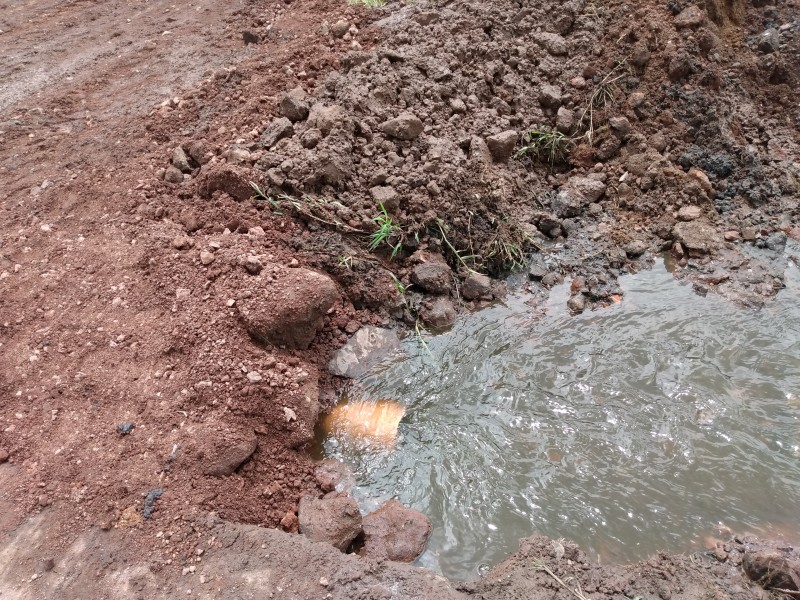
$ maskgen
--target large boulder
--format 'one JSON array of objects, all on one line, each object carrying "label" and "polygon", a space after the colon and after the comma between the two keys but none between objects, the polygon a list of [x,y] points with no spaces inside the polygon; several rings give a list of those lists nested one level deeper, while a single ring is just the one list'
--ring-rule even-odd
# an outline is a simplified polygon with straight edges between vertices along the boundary
[{"label": "large boulder", "polygon": [[325,314],[340,299],[336,284],[327,276],[317,272],[301,268],[293,269],[289,268],[278,272],[274,281],[269,281],[262,275],[251,279],[254,283],[250,297],[239,299],[238,304],[239,314],[245,326],[252,337],[264,343],[294,349],[307,349],[323,325]]},{"label": "large boulder", "polygon": [[363,519],[364,544],[362,553],[371,558],[404,562],[413,562],[424,550],[431,533],[432,529],[430,520],[422,513],[407,507],[395,500],[390,500],[381,505],[376,511],[367,515]]},{"label": "large boulder", "polygon": [[299,504],[298,515],[300,533],[305,535],[313,541],[329,543],[344,553],[362,530],[362,518],[356,501],[350,496],[340,496],[320,499],[309,497],[302,498]]},{"label": "large boulder", "polygon": [[348,340],[346,344],[335,353],[329,364],[329,371],[334,375],[351,378],[357,378],[363,375],[390,353],[400,348],[400,340],[394,331],[371,326],[363,326]]}]

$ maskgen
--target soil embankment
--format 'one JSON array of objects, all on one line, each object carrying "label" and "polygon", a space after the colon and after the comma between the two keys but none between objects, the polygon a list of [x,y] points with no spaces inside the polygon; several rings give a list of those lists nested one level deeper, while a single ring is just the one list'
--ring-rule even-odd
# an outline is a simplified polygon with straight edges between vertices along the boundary
[{"label": "soil embankment", "polygon": [[[423,572],[336,554],[285,534],[254,529],[255,525],[296,531],[299,498],[323,493],[303,448],[339,383],[327,370],[331,354],[363,326],[448,325],[462,304],[479,304],[503,291],[490,279],[534,256],[529,285],[542,293],[565,277],[573,277],[572,310],[587,310],[615,300],[619,273],[646,267],[654,254],[667,249],[701,294],[714,289],[740,303],[760,305],[781,288],[785,238],[796,234],[798,176],[796,87],[798,58],[796,7],[762,2],[590,4],[581,1],[498,5],[460,0],[440,5],[411,4],[372,10],[326,0],[278,2],[112,5],[97,2],[6,4],[0,12],[0,183],[0,460],[3,551],[2,592],[9,597],[164,596],[245,597],[254,590],[304,597],[413,596],[522,593],[528,583],[504,583],[504,574],[531,567],[523,552],[481,584],[459,591]],[[654,558],[651,575],[680,582],[665,588],[633,581],[646,567],[584,571],[606,582],[624,572],[628,583],[597,585],[595,594],[757,595],[738,576],[735,543],[708,564],[672,557]],[[554,549],[554,560],[588,565],[575,549]],[[209,522],[208,511],[245,526]]]}]

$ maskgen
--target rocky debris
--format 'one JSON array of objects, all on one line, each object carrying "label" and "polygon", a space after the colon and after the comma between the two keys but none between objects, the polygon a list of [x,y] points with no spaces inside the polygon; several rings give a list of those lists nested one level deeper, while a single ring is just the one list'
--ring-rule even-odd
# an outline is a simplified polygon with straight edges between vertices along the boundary
[{"label": "rocky debris", "polygon": [[627,117],[621,116],[616,117],[609,118],[609,125],[614,132],[620,137],[624,137],[628,135],[632,132],[632,127],[630,122]]},{"label": "rocky debris", "polygon": [[508,161],[514,152],[518,139],[518,133],[513,130],[509,130],[487,137],[486,142],[494,162],[503,163]]},{"label": "rocky debris", "polygon": [[10,455],[8,451],[2,448],[0,448],[0,464],[6,463],[9,459]]},{"label": "rocky debris", "polygon": [[738,242],[741,238],[740,232],[736,230],[729,230],[724,233],[724,240],[728,242]]},{"label": "rocky debris", "polygon": [[251,159],[251,154],[249,150],[239,145],[233,145],[226,154],[226,159],[229,164],[240,165],[246,165],[250,163]]},{"label": "rocky debris", "polygon": [[556,33],[544,32],[534,34],[534,41],[541,46],[550,54],[556,56],[562,56],[568,54],[568,46],[566,40],[560,35]]},{"label": "rocky debris", "polygon": [[685,222],[694,221],[702,216],[702,210],[699,206],[688,205],[680,208],[678,212],[678,219]]},{"label": "rocky debris", "polygon": [[305,120],[309,114],[309,106],[305,100],[306,94],[302,88],[298,87],[282,95],[279,107],[281,115],[293,122]]},{"label": "rocky debris", "polygon": [[311,107],[308,118],[308,126],[319,130],[323,137],[328,136],[335,127],[345,122],[346,118],[344,109],[340,106],[336,105],[326,106],[320,103],[316,103]]},{"label": "rocky debris", "polygon": [[461,286],[460,291],[463,298],[467,300],[473,300],[489,296],[491,295],[492,283],[490,278],[485,275],[470,271]]},{"label": "rocky debris", "polygon": [[348,340],[346,344],[335,353],[329,364],[329,371],[335,375],[355,379],[363,375],[390,353],[400,349],[400,341],[396,333],[390,330],[371,326],[363,326]]},{"label": "rocky debris", "polygon": [[[581,215],[586,201],[585,197],[579,192],[573,188],[566,187],[561,189],[551,201],[550,207],[555,215],[560,218],[566,218],[577,217]],[[549,235],[552,230],[561,228],[559,224],[555,223],[540,222],[539,226],[542,231]]]},{"label": "rocky debris", "polygon": [[486,142],[483,138],[477,136],[473,136],[470,141],[469,150],[469,155],[471,159],[478,163],[487,164],[491,164],[493,161],[492,155]]},{"label": "rocky debris", "polygon": [[561,106],[562,100],[562,93],[561,88],[555,85],[546,84],[541,86],[539,96],[539,102],[543,108],[555,111]]},{"label": "rocky debris", "polygon": [[327,312],[340,299],[336,285],[328,276],[304,268],[278,269],[273,276],[274,281],[268,281],[262,274],[250,285],[253,292],[250,297],[239,300],[238,307],[240,316],[250,335],[263,343],[295,349],[307,349],[323,325],[323,320]]},{"label": "rocky debris", "polygon": [[634,258],[638,257],[645,253],[648,247],[648,245],[642,240],[636,239],[627,243],[623,248],[627,256]]},{"label": "rocky debris", "polygon": [[191,173],[193,169],[189,161],[189,158],[182,147],[179,146],[174,149],[172,156],[172,165],[183,173]]},{"label": "rocky debris", "polygon": [[350,495],[319,499],[304,496],[300,501],[298,510],[299,532],[313,541],[329,543],[344,553],[362,531],[362,517],[356,502]]},{"label": "rocky debris", "polygon": [[184,147],[187,153],[196,164],[201,165],[207,164],[213,155],[213,153],[209,151],[204,142],[199,140],[192,140]]},{"label": "rocky debris", "polygon": [[281,520],[280,525],[281,529],[289,533],[299,533],[299,520],[296,514],[292,511],[288,511]]},{"label": "rocky debris", "polygon": [[404,112],[394,118],[384,122],[380,126],[381,131],[387,135],[402,140],[412,140],[418,137],[422,132],[424,127],[422,121],[414,115],[408,112]]},{"label": "rocky debris", "polygon": [[570,310],[576,313],[580,313],[584,311],[586,304],[586,298],[582,293],[578,293],[568,298],[567,305]]},{"label": "rocky debris", "polygon": [[186,250],[191,248],[194,244],[193,240],[189,237],[184,235],[180,235],[175,237],[172,241],[172,245],[174,249],[181,250]]},{"label": "rocky debris", "polygon": [[325,459],[316,466],[314,474],[316,480],[323,492],[328,492],[335,491],[340,493],[349,491],[355,484],[355,478],[351,469],[345,464],[339,461],[331,459]]},{"label": "rocky debris", "polygon": [[184,175],[179,169],[171,165],[166,168],[164,175],[164,180],[169,183],[176,184],[181,184],[184,180]]},{"label": "rocky debris", "polygon": [[210,197],[214,192],[219,191],[225,192],[233,198],[240,201],[249,199],[253,195],[253,191],[250,185],[250,175],[248,170],[242,167],[225,164],[219,164],[202,168],[197,185],[198,193],[203,197]]},{"label": "rocky debris", "polygon": [[576,116],[574,111],[563,106],[558,108],[556,119],[556,128],[560,133],[568,134],[572,132],[575,127],[576,120]]},{"label": "rocky debris", "polygon": [[434,294],[447,294],[452,290],[453,280],[453,274],[450,268],[441,257],[435,257],[433,260],[420,263],[413,268],[411,276],[412,283],[423,291]]},{"label": "rocky debris", "polygon": [[261,41],[261,37],[258,33],[248,30],[242,31],[242,39],[245,45],[255,44],[259,44]]},{"label": "rocky debris", "polygon": [[440,296],[423,304],[419,312],[420,316],[425,324],[434,329],[446,329],[452,326],[455,321],[456,314],[454,305],[451,299],[445,296]]},{"label": "rocky debris", "polygon": [[154,511],[156,502],[163,494],[165,490],[162,488],[156,488],[149,490],[144,501],[144,507],[142,512],[142,516],[147,519],[151,518]]},{"label": "rocky debris", "polygon": [[699,27],[706,21],[706,13],[697,5],[691,4],[682,10],[675,18],[675,25],[677,29],[686,28],[696,29]]},{"label": "rocky debris", "polygon": [[687,251],[690,257],[698,257],[707,254],[713,253],[719,245],[718,234],[714,228],[707,222],[703,220],[696,220],[689,222],[681,222],[676,224],[673,229],[673,235],[676,240],[680,242]]},{"label": "rocky debris", "polygon": [[787,590],[791,592],[800,592],[800,550],[788,545],[779,548],[758,544],[750,544],[746,546],[742,562],[743,570],[749,578],[766,589]]},{"label": "rocky debris", "polygon": [[201,263],[205,266],[207,266],[211,264],[215,261],[216,257],[213,252],[205,251],[201,251],[199,257]]},{"label": "rocky debris", "polygon": [[254,431],[249,431],[242,433],[230,433],[226,436],[214,442],[214,452],[209,458],[209,462],[203,470],[206,475],[217,477],[224,477],[233,474],[244,462],[250,458],[257,449],[258,441]]},{"label": "rocky debris", "polygon": [[262,147],[266,149],[270,149],[280,140],[294,135],[294,127],[291,120],[285,116],[273,120],[264,130],[261,135],[259,142]]},{"label": "rocky debris", "polygon": [[340,19],[334,23],[331,27],[331,33],[337,38],[341,38],[349,32],[350,24],[346,20]]},{"label": "rocky debris", "polygon": [[372,197],[377,204],[384,207],[387,211],[392,212],[396,211],[399,207],[400,203],[400,195],[390,186],[375,186],[370,189]]},{"label": "rocky debris", "polygon": [[758,45],[758,50],[768,54],[778,52],[780,48],[780,32],[774,28],[770,28],[765,31],[759,36]]},{"label": "rocky debris", "polygon": [[129,435],[134,429],[134,424],[131,422],[124,422],[117,425],[117,431],[122,435]]},{"label": "rocky debris", "polygon": [[400,562],[412,562],[423,552],[431,533],[432,529],[430,520],[422,513],[407,507],[395,500],[389,500],[381,505],[377,510],[363,517],[364,544],[361,553],[370,558],[381,560],[390,560]]},{"label": "rocky debris", "polygon": [[249,255],[245,260],[244,266],[247,272],[253,275],[258,275],[263,268],[263,266],[259,258],[255,256]]}]

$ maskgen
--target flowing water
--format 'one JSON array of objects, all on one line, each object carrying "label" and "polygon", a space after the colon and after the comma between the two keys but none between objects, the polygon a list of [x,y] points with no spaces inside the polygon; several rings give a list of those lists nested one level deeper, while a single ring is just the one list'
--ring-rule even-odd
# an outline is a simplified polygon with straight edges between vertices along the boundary
[{"label": "flowing water", "polygon": [[800,510],[800,275],[793,266],[787,274],[787,287],[772,306],[758,311],[740,309],[712,295],[702,299],[658,265],[651,271],[623,278],[624,299],[620,305],[572,317],[565,312],[566,289],[555,289],[544,316],[535,316],[522,293],[459,321],[451,332],[426,338],[427,349],[412,339],[406,343],[406,356],[375,371],[362,381],[364,398],[393,398],[407,407],[394,448],[372,449],[328,436],[323,443],[325,454],[350,464],[357,477],[356,496],[366,511],[392,497],[429,515],[434,531],[421,563],[456,579],[472,579],[516,550],[518,539],[536,533],[572,539],[603,561],[639,560],[658,550],[681,551],[698,548],[702,536],[722,524],[736,531],[766,532],[790,529]]}]

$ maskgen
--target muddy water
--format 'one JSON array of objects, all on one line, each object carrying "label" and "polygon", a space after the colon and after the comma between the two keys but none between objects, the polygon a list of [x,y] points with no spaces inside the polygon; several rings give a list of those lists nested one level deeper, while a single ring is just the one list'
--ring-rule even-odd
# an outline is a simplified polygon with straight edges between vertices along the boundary
[{"label": "muddy water", "polygon": [[327,454],[350,463],[358,478],[356,494],[366,511],[379,499],[395,498],[429,515],[434,531],[422,563],[456,579],[471,579],[515,550],[518,539],[536,532],[574,540],[605,562],[640,559],[658,550],[681,551],[695,548],[721,524],[739,531],[789,531],[800,510],[800,281],[796,268],[787,274],[787,288],[772,307],[757,312],[738,309],[715,297],[701,298],[673,278],[661,263],[651,271],[622,279],[625,295],[622,304],[573,318],[564,312],[565,288],[555,289],[543,318],[534,318],[522,295],[461,320],[450,333],[426,338],[427,350],[409,340],[407,358],[381,368],[363,381],[366,397],[399,399],[407,408],[394,449],[371,451],[358,444],[330,438],[324,444]]}]

